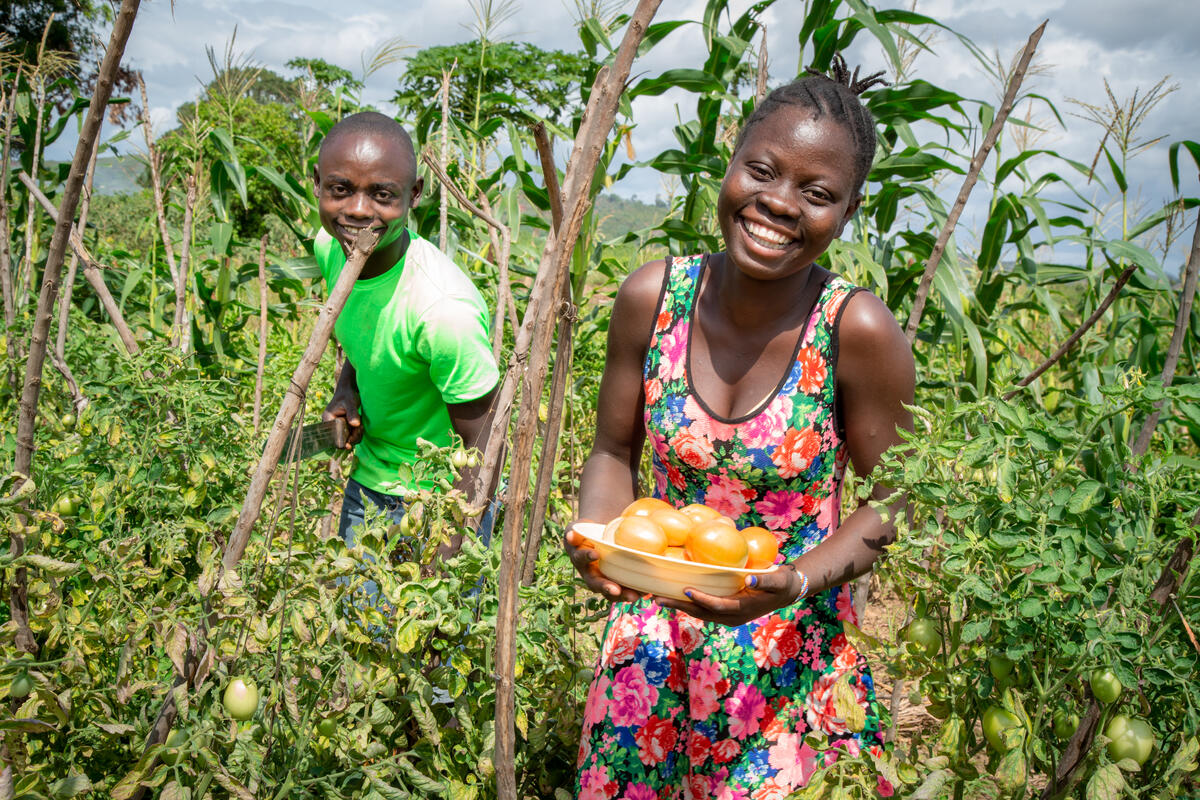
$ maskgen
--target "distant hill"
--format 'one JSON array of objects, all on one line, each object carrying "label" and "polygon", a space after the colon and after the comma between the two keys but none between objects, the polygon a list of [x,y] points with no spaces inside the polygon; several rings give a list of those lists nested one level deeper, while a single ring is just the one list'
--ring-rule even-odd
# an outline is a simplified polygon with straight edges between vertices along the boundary
[{"label": "distant hill", "polygon": [[[145,167],[144,163],[134,156],[110,156],[98,157],[94,182],[94,193],[101,195],[109,195],[132,194],[140,192],[143,187],[138,184],[138,179]],[[46,165],[53,167],[66,162],[49,161]]]},{"label": "distant hill", "polygon": [[600,221],[599,225],[601,237],[610,239],[624,234],[632,230],[638,230],[652,227],[660,223],[670,210],[663,201],[653,204],[643,202],[635,198],[624,198],[613,194],[603,193],[596,198],[595,205]]},{"label": "distant hill", "polygon": [[98,158],[94,183],[94,191],[99,194],[109,195],[136,193],[142,189],[137,180],[145,168],[145,163],[133,156],[106,156]]}]

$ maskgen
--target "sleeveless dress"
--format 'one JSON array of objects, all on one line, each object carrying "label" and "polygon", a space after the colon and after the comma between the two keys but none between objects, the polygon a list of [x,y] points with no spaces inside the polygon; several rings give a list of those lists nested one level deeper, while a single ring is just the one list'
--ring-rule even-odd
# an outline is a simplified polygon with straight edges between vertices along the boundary
[{"label": "sleeveless dress", "polygon": [[[579,800],[780,799],[806,784],[816,768],[869,747],[880,756],[882,739],[870,671],[844,633],[843,620],[855,621],[849,583],[801,600],[795,604],[738,627],[705,622],[647,600],[613,604],[585,710],[576,791]],[[769,399],[747,416],[733,420],[715,417],[693,390],[689,378],[691,328],[696,295],[707,257],[670,258],[644,368],[645,424],[657,496],[678,507],[701,502],[735,519],[740,529],[755,524],[773,531],[781,544],[777,564],[789,561],[817,545],[838,526],[842,480],[848,456],[834,416],[835,373],[839,314],[855,288],[836,276],[826,280],[796,348],[792,366]]]}]

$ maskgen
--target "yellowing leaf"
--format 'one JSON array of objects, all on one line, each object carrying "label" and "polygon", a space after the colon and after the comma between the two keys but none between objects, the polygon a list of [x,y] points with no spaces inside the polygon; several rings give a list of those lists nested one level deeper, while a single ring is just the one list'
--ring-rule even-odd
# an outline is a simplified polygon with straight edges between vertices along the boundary
[{"label": "yellowing leaf", "polygon": [[866,715],[865,710],[859,704],[854,690],[849,684],[851,676],[848,671],[834,684],[834,706],[837,713],[844,721],[848,729],[853,732],[860,732],[865,728]]}]

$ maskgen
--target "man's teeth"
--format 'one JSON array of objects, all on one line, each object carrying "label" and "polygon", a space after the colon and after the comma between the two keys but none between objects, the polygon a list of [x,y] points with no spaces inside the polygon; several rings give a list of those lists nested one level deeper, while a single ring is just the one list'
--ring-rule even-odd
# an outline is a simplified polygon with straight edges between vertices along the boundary
[{"label": "man's teeth", "polygon": [[777,249],[782,249],[791,243],[793,239],[783,235],[766,227],[744,219],[744,227],[753,240],[760,245]]}]

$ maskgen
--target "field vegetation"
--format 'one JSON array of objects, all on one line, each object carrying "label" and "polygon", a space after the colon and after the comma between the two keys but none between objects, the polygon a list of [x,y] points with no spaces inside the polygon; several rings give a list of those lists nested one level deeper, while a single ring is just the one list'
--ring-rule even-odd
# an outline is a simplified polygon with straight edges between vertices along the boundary
[{"label": "field vegetation", "polygon": [[[626,14],[605,3],[579,4],[578,42],[552,54],[492,39],[495,21],[512,3],[482,4],[474,39],[445,52],[414,52],[395,99],[414,137],[427,190],[410,223],[467,269],[493,309],[495,349],[509,372],[499,425],[512,447],[479,455],[507,478],[506,505],[490,547],[469,536],[457,557],[435,560],[436,544],[472,527],[480,496],[451,489],[462,454],[430,447],[422,466],[435,489],[413,493],[405,532],[374,518],[351,551],[331,531],[347,462],[339,458],[275,464],[293,422],[317,419],[333,388],[341,357],[321,339],[325,294],[311,253],[317,220],[310,178],[321,139],[338,118],[357,110],[373,68],[403,55],[384,46],[358,76],[317,59],[297,59],[279,76],[226,48],[210,51],[212,78],[170,131],[151,130],[139,80],[110,95],[137,2],[125,2],[112,20],[113,38],[85,81],[70,52],[7,41],[0,50],[0,261],[5,319],[0,351],[3,543],[0,547],[0,798],[409,797],[568,797],[604,603],[583,590],[557,544],[574,514],[576,479],[590,442],[612,297],[622,277],[647,258],[720,248],[714,201],[737,129],[763,91],[795,76],[762,69],[760,2],[739,17],[712,0],[697,23],[646,0]],[[900,796],[918,798],[1172,798],[1194,793],[1200,737],[1200,584],[1191,566],[1200,519],[1200,315],[1193,302],[1200,263],[1199,200],[1179,192],[1200,165],[1200,142],[1171,139],[1165,164],[1177,196],[1139,215],[1124,171],[1158,133],[1145,126],[1169,85],[1072,117],[1021,85],[1041,29],[1011,68],[972,48],[1000,88],[965,98],[911,72],[939,21],[915,12],[877,9],[862,0],[813,0],[795,24],[804,66],[824,70],[854,41],[871,41],[892,83],[865,94],[881,136],[862,211],[826,256],[827,266],[883,297],[909,335],[918,364],[917,432],[872,475],[852,478],[860,494],[878,480],[908,494],[910,511],[871,585],[902,608],[902,629],[849,631],[893,693],[880,699],[891,728],[884,758],[829,763],[798,797],[876,797],[882,774]],[[629,156],[663,175],[674,196],[638,205],[602,194],[627,174],[633,98],[658,96],[673,87],[690,94],[671,148]],[[675,29],[698,24],[704,32],[705,65],[627,79],[633,55],[670,46]],[[142,150],[136,193],[93,195],[97,159],[123,138]],[[1033,118],[1097,133],[1096,163],[1077,163],[1035,143]],[[974,232],[958,227],[957,187],[987,200],[987,221]],[[81,146],[70,165],[46,161],[45,147],[79,129]],[[366,581],[376,582],[395,615],[353,601]],[[923,724],[896,731],[900,706],[921,708]],[[554,164],[552,141],[576,145],[570,162]],[[125,111],[126,126],[101,125],[105,111]]]}]

